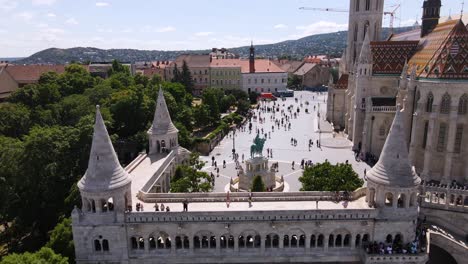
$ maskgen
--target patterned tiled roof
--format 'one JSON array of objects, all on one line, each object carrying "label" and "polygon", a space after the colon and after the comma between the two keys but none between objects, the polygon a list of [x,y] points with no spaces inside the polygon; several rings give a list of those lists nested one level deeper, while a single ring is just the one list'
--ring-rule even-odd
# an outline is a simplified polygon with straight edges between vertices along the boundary
[{"label": "patterned tiled roof", "polygon": [[406,61],[414,54],[418,45],[419,41],[378,41],[376,42],[371,42],[371,47],[373,60],[373,74],[401,74]]},{"label": "patterned tiled roof", "polygon": [[438,25],[435,29],[422,40],[421,47],[411,59],[408,64],[413,67],[416,67],[416,73],[418,77],[423,78],[452,79],[468,79],[468,31],[461,20],[452,20]]},{"label": "patterned tiled roof", "polygon": [[335,86],[335,89],[347,89],[348,87],[348,83],[349,75],[347,74],[342,74]]}]

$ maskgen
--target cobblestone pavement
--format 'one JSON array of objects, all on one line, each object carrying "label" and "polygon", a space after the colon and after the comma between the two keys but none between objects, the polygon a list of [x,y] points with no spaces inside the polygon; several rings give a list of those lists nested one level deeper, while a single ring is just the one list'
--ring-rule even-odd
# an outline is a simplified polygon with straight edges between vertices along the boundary
[{"label": "cobblestone pavement", "polygon": [[[325,124],[326,108],[327,93],[320,94],[304,91],[295,92],[295,98],[289,98],[285,101],[279,100],[275,103],[286,112],[288,106],[293,105],[294,110],[300,109],[297,118],[291,117],[291,129],[287,130],[283,127],[271,129],[274,122],[270,120],[271,113],[261,112],[260,116],[265,118],[265,122],[261,123],[257,120],[252,119],[252,134],[248,129],[248,121],[245,132],[237,130],[234,138],[236,151],[239,155],[239,162],[244,153],[244,159],[250,158],[250,147],[255,136],[256,129],[264,129],[262,138],[265,133],[270,133],[264,147],[263,155],[267,156],[267,148],[272,150],[273,156],[269,162],[279,162],[279,171],[276,176],[283,175],[289,187],[286,191],[299,191],[301,185],[298,179],[303,173],[299,166],[302,159],[310,160],[314,163],[328,160],[333,164],[348,161],[362,178],[364,169],[369,170],[369,166],[363,162],[356,161],[350,146],[350,142],[341,135],[332,135],[330,126]],[[232,154],[233,142],[232,132],[219,143],[208,156],[200,156],[207,163],[203,170],[214,173],[216,178],[214,192],[223,192],[231,177],[237,177]],[[220,169],[218,178],[211,161],[213,155]],[[323,139],[322,148],[317,148],[316,142]],[[291,138],[296,138],[297,146],[291,145]],[[309,149],[308,144],[309,140],[313,140],[313,147]],[[273,107],[273,102],[266,102],[266,106]],[[296,165],[294,170],[290,167],[293,160]],[[281,119],[281,113],[276,112],[276,118]],[[222,165],[224,159],[227,164],[225,169]],[[318,123],[318,108],[321,121]],[[255,110],[257,117],[260,111]],[[304,112],[307,108],[309,113]],[[294,99],[298,99],[297,104]],[[320,122],[320,131],[318,128]],[[308,106],[305,101],[309,102]]]}]

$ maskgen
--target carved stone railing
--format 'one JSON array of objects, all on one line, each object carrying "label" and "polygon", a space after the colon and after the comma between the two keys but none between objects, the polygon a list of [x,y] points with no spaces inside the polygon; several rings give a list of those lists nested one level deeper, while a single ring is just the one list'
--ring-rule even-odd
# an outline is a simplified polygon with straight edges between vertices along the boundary
[{"label": "carved stone railing", "polygon": [[372,106],[372,112],[387,112],[391,113],[396,112],[396,106]]},{"label": "carved stone railing", "polygon": [[405,264],[407,263],[422,264],[426,263],[429,259],[429,257],[427,253],[421,253],[419,254],[389,254],[385,255],[373,254],[364,254],[364,264],[385,263],[400,263]]},{"label": "carved stone railing", "polygon": [[422,192],[421,207],[426,208],[438,209],[454,211],[459,212],[468,212],[468,188],[465,186],[455,186],[429,183],[422,186]]},{"label": "carved stone railing", "polygon": [[161,180],[161,177],[173,160],[175,159],[176,153],[173,149],[164,159],[164,160],[153,175],[148,181],[141,189],[138,194],[139,199],[144,199],[149,193],[152,187],[156,184]]}]

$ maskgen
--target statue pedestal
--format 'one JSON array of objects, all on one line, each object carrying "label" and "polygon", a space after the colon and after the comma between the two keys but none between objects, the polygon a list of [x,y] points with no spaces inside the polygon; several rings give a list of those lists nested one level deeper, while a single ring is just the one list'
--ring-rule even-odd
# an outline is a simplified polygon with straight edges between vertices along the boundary
[{"label": "statue pedestal", "polygon": [[255,157],[245,161],[246,165],[245,173],[242,169],[239,174],[239,183],[238,188],[241,190],[247,190],[251,189],[252,184],[254,177],[258,175],[261,176],[266,188],[276,188],[275,169],[273,168],[268,168],[268,158],[262,157]]}]

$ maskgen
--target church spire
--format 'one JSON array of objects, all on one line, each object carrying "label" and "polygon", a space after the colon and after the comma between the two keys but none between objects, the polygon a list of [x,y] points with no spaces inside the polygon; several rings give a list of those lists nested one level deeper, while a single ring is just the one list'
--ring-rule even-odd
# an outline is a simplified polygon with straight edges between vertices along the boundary
[{"label": "church spire", "polygon": [[99,106],[96,106],[96,117],[89,161],[87,170],[81,180],[79,181],[78,186],[82,191],[91,192],[100,192],[119,188],[129,184],[131,180],[127,172],[121,166],[118,159],[109,136],[101,114]]},{"label": "church spire", "polygon": [[162,88],[160,88],[159,91],[157,100],[156,105],[155,113],[152,125],[148,131],[148,134],[157,135],[162,135],[175,132],[178,132],[177,128],[173,124],[166,104]]},{"label": "church spire", "polygon": [[420,179],[416,174],[411,165],[409,160],[405,134],[404,129],[404,118],[399,105],[398,105],[395,117],[386,140],[379,159],[375,166],[367,173],[368,180],[374,183],[384,185],[388,185],[396,187],[412,187],[417,185],[420,183]]},{"label": "church spire", "polygon": [[372,64],[372,56],[370,44],[370,37],[369,30],[367,30],[365,36],[364,41],[362,45],[360,56],[358,61],[360,65],[361,64]]}]

